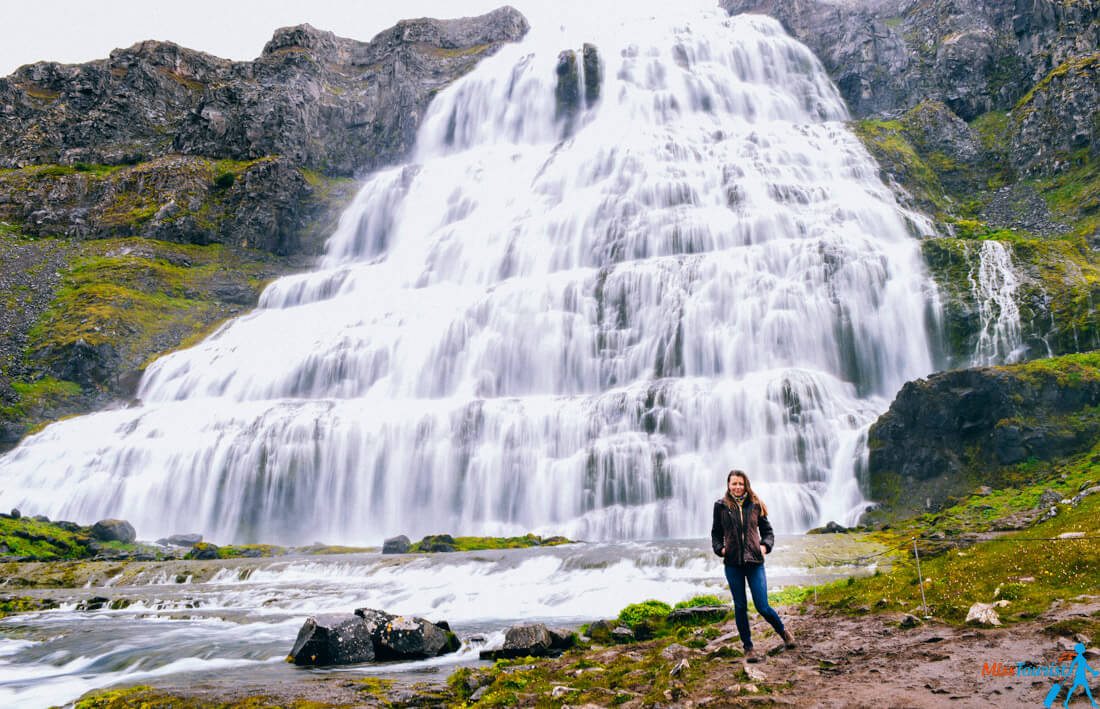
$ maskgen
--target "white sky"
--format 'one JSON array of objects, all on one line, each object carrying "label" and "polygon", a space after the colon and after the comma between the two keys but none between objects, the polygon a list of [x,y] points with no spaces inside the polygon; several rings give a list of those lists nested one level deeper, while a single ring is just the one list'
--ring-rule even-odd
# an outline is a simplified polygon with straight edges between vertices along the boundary
[{"label": "white sky", "polygon": [[249,60],[258,56],[276,28],[305,22],[338,35],[366,41],[398,20],[419,17],[449,17],[481,14],[509,2],[505,0],[403,0],[399,2],[331,0],[175,0],[171,2],[123,0],[0,0],[0,23],[4,37],[0,45],[0,76],[7,76],[19,66],[42,60],[76,63],[107,57],[113,48],[126,47],[145,39],[168,40],[187,47],[234,60]]}]

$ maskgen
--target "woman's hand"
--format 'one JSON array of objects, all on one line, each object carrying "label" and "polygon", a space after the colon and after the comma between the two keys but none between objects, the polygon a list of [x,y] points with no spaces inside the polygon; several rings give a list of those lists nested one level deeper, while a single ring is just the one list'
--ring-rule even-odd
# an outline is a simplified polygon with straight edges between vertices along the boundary
[{"label": "woman's hand", "polygon": [[768,552],[767,547],[763,545],[760,545],[761,552],[762,556],[762,558],[767,556]]},{"label": "woman's hand", "polygon": [[719,555],[724,556],[725,556],[726,552],[726,548],[724,547],[722,547],[721,554]]}]

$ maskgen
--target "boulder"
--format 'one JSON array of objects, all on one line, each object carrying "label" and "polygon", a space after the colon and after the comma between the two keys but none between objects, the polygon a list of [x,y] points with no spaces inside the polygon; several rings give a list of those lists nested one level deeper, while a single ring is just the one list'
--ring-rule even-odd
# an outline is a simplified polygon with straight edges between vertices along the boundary
[{"label": "boulder", "polygon": [[556,106],[556,118],[565,122],[564,135],[569,136],[572,131],[573,121],[580,108],[580,77],[576,53],[572,50],[564,50],[559,55],[556,69],[557,81],[555,92]]},{"label": "boulder", "polygon": [[136,539],[136,532],[133,526],[128,522],[124,520],[112,519],[105,519],[97,522],[91,527],[91,535],[96,539],[100,541],[107,542],[116,541],[124,543],[133,543]]},{"label": "boulder", "polygon": [[843,533],[846,533],[852,530],[839,524],[834,521],[830,521],[824,526],[811,529],[806,533],[811,534]]},{"label": "boulder", "polygon": [[165,546],[189,547],[193,547],[202,541],[204,537],[200,534],[178,534],[157,540],[157,544]]},{"label": "boulder", "polygon": [[398,535],[398,536],[385,539],[383,544],[382,551],[383,554],[398,554],[407,553],[411,545],[410,539],[404,535]]},{"label": "boulder", "polygon": [[582,60],[584,83],[585,103],[586,107],[592,107],[599,99],[602,81],[602,69],[597,48],[589,43],[584,43],[582,53]]},{"label": "boulder", "polygon": [[669,624],[696,624],[706,622],[712,622],[720,620],[726,617],[730,609],[726,606],[698,606],[694,607],[675,609],[671,611],[666,620]]},{"label": "boulder", "polygon": [[308,618],[300,630],[288,659],[298,665],[322,666],[326,665],[359,663],[373,661],[376,656],[370,629],[360,616],[352,614],[325,614]]},{"label": "boulder", "polygon": [[1060,503],[1062,499],[1062,495],[1048,488],[1044,490],[1039,499],[1038,506],[1039,508],[1048,509]]},{"label": "boulder", "polygon": [[447,534],[427,535],[418,543],[419,551],[424,552],[453,552],[457,551],[455,540],[451,535]]},{"label": "boulder", "polygon": [[967,623],[974,623],[983,625],[1000,626],[1001,622],[993,604],[989,604],[977,602],[972,605],[968,611],[965,621]]},{"label": "boulder", "polygon": [[502,659],[531,656],[538,657],[550,655],[554,645],[554,640],[550,631],[544,624],[534,623],[516,625],[507,629],[503,646],[499,649],[482,651],[480,655],[481,659]]},{"label": "boulder", "polygon": [[203,560],[214,560],[219,558],[219,547],[214,544],[206,542],[197,542],[185,556],[186,559]]},{"label": "boulder", "polygon": [[457,651],[460,645],[459,641],[446,623],[436,624],[419,617],[405,616],[397,616],[375,609],[361,608],[355,610],[355,616],[360,618],[371,638],[377,661],[423,659]]},{"label": "boulder", "polygon": [[628,643],[636,640],[635,632],[629,628],[622,626],[614,628],[611,632],[611,635],[613,640],[618,643]]},{"label": "boulder", "polygon": [[564,650],[573,647],[576,643],[576,633],[567,628],[548,628],[548,632],[551,640],[551,648]]}]

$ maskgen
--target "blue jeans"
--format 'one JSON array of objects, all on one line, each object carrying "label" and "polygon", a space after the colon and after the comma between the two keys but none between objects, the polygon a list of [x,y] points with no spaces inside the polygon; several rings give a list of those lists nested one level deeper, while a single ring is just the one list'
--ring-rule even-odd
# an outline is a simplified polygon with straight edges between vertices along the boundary
[{"label": "blue jeans", "polygon": [[747,581],[754,605],[759,614],[772,626],[776,633],[782,635],[784,628],[782,621],[775,610],[768,604],[765,569],[763,564],[745,564],[740,566],[725,565],[725,573],[733,598],[735,610],[735,620],[740,638],[746,650],[753,648],[748,618],[745,586]]}]

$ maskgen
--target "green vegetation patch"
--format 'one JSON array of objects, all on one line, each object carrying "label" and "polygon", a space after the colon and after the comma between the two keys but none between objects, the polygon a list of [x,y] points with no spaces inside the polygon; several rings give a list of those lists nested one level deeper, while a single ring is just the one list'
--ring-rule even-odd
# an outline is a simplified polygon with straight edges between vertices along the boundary
[{"label": "green vegetation patch", "polygon": [[24,517],[17,519],[6,517],[0,517],[0,558],[13,557],[31,560],[48,561],[86,558],[92,555],[89,545],[92,540],[85,530],[73,532],[54,524]]},{"label": "green vegetation patch", "polygon": [[349,706],[345,704],[338,704],[302,699],[283,700],[260,695],[227,701],[219,701],[200,696],[184,696],[147,686],[135,686],[131,687],[97,690],[86,694],[75,702],[75,709],[281,709],[326,709]]},{"label": "green vegetation patch", "polygon": [[546,546],[555,546],[574,542],[564,537],[556,536],[544,538],[533,534],[526,535],[519,537],[453,537],[449,535],[428,535],[410,546],[408,553],[457,552],[523,548]]},{"label": "green vegetation patch", "polygon": [[[1028,528],[983,541],[965,540],[962,533],[987,531],[995,520],[1035,509],[1041,495],[1048,487],[1069,500],[1080,490],[1100,483],[1100,444],[1087,453],[1048,467],[1032,463],[1020,467],[1005,487],[986,495],[975,494],[939,514],[919,516],[891,532],[900,546],[891,571],[870,577],[850,579],[817,588],[818,602],[829,609],[861,613],[871,610],[918,612],[922,603],[916,565],[909,539],[918,535],[924,590],[930,612],[936,619],[952,623],[964,623],[968,609],[975,602],[1009,601],[1007,606],[997,609],[1004,623],[1028,619],[1048,609],[1055,599],[1068,599],[1095,592],[1095,580],[1100,577],[1100,539],[1096,539],[1096,519],[1100,514],[1100,494],[1087,495],[1076,506],[1059,505],[1057,515]],[[1066,533],[1081,533],[1082,539],[1056,539]]]},{"label": "green vegetation patch", "polygon": [[951,202],[936,171],[918,153],[907,136],[905,127],[901,121],[893,120],[888,121],[867,119],[854,122],[852,129],[879,164],[887,170],[922,204],[931,207],[934,212],[945,212],[949,210]]}]

